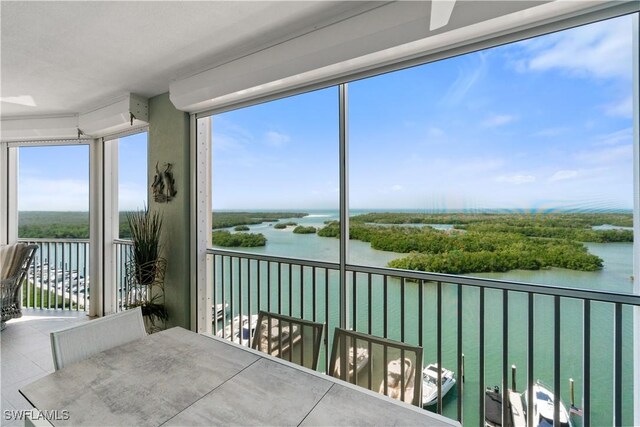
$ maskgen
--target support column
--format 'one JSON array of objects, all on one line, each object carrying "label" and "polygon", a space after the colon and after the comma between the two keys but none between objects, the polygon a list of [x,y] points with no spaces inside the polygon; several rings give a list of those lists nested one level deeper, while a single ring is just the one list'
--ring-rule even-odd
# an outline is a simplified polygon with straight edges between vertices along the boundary
[{"label": "support column", "polygon": [[212,333],[212,324],[213,312],[212,308],[213,298],[213,287],[209,285],[208,277],[212,279],[213,272],[212,263],[208,261],[207,248],[212,247],[212,235],[211,184],[211,151],[212,117],[206,117],[197,119],[191,115],[191,163],[197,166],[192,168],[192,189],[191,193],[192,201],[192,242],[196,242],[191,248],[191,258],[192,262],[191,271],[191,329],[201,333]]},{"label": "support column", "polygon": [[17,148],[10,148],[8,144],[4,142],[0,144],[0,245],[5,245],[14,241],[17,237],[17,232],[14,226],[17,226],[17,208],[15,205],[16,198],[17,164]]},{"label": "support column", "polygon": [[89,247],[89,276],[91,279],[91,287],[89,309],[89,314],[91,317],[98,316],[103,316],[109,313],[108,309],[105,305],[104,280],[103,271],[104,273],[104,234],[103,230],[104,222],[104,143],[102,139],[96,139],[89,145],[90,151],[89,204],[90,204],[89,231],[90,240]]},{"label": "support column", "polygon": [[158,203],[153,200],[153,195],[149,189],[149,209],[162,213],[163,219],[163,255],[167,261],[167,267],[165,275],[165,302],[169,315],[167,327],[180,326],[189,329],[191,325],[191,302],[190,293],[191,289],[190,254],[191,227],[190,200],[191,191],[190,154],[190,122],[189,115],[174,108],[167,93],[149,99],[148,183],[153,183],[156,163],[161,169],[171,162],[177,193],[173,200],[166,203]]},{"label": "support column", "polygon": [[104,315],[111,314],[119,311],[117,297],[117,290],[115,273],[116,269],[115,249],[114,240],[119,237],[118,189],[118,139],[108,140],[103,142],[103,160],[104,164],[103,193],[103,224],[102,243],[103,277]]}]

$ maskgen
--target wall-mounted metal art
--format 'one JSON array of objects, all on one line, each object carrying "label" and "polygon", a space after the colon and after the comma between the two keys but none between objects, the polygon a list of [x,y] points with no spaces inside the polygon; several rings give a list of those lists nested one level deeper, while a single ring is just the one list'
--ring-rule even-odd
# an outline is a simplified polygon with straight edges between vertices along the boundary
[{"label": "wall-mounted metal art", "polygon": [[177,193],[175,186],[175,180],[171,171],[172,165],[171,163],[167,163],[164,170],[160,172],[159,161],[156,165],[156,173],[152,185],[151,185],[155,202],[160,203],[166,203],[172,200]]}]

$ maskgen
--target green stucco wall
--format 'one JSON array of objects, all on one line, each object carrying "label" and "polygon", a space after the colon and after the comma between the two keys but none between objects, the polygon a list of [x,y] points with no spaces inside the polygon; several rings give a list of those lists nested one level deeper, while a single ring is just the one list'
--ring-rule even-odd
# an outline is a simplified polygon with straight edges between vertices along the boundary
[{"label": "green stucco wall", "polygon": [[152,183],[156,171],[155,166],[158,161],[161,167],[167,163],[171,163],[177,193],[174,199],[167,203],[156,203],[150,190],[149,199],[150,209],[160,211],[163,215],[164,255],[168,261],[165,277],[165,302],[170,315],[167,327],[180,326],[188,329],[190,325],[190,282],[189,259],[190,229],[190,185],[189,115],[176,109],[171,102],[168,93],[149,99],[149,137],[148,147],[149,169],[148,183]]}]

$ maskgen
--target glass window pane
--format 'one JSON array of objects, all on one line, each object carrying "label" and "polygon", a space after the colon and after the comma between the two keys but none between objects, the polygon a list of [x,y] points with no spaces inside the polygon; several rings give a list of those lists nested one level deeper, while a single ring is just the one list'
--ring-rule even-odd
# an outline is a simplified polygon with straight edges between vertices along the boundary
[{"label": "glass window pane", "polygon": [[85,145],[74,145],[72,146],[48,146],[20,147],[18,153],[19,160],[18,193],[19,228],[18,233],[19,238],[89,238],[89,148]]},{"label": "glass window pane", "polygon": [[[626,16],[350,83],[350,184],[351,232],[364,237],[351,246],[350,262],[568,286],[597,288],[625,292],[632,292],[633,190],[632,48],[631,17]],[[401,225],[401,229],[391,229],[390,224]]]},{"label": "glass window pane", "polygon": [[130,238],[129,229],[125,214],[126,212],[143,209],[148,205],[148,191],[147,144],[148,132],[143,132],[118,139],[118,209],[120,213],[120,238]]},{"label": "glass window pane", "polygon": [[334,261],[338,259],[338,240],[318,237],[315,231],[324,226],[324,222],[338,218],[339,195],[338,154],[338,99],[337,88],[333,87],[216,115],[212,120],[212,198],[214,237],[214,247],[242,247],[242,250],[267,254]]}]

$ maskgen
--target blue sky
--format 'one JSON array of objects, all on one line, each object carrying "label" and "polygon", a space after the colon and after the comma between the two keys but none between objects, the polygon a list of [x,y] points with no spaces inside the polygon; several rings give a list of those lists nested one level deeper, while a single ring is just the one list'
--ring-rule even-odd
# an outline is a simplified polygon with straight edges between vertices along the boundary
[{"label": "blue sky", "polygon": [[[350,206],[355,209],[416,209],[425,210],[503,208],[514,209],[551,209],[568,208],[585,210],[632,209],[632,86],[631,75],[632,33],[630,16],[611,20],[350,83],[349,88]],[[338,205],[338,90],[334,87],[213,116],[213,209],[335,209]],[[86,210],[88,206],[88,148],[84,146],[20,148],[19,210]],[[146,133],[120,139],[120,209],[140,208],[146,199]]]},{"label": "blue sky", "polygon": [[[631,209],[633,205],[631,65],[632,43],[631,17],[625,17],[349,83],[350,206],[355,209],[416,209],[427,210],[460,209]],[[338,151],[337,88],[330,88],[214,116],[213,125],[213,209],[322,209],[338,207]]]},{"label": "blue sky", "polygon": [[[87,211],[89,206],[89,147],[85,145],[67,145],[69,146],[20,147],[19,153],[18,210],[50,211]],[[147,132],[119,139],[119,204],[122,210],[141,209],[146,201],[147,187],[146,182]]]}]

